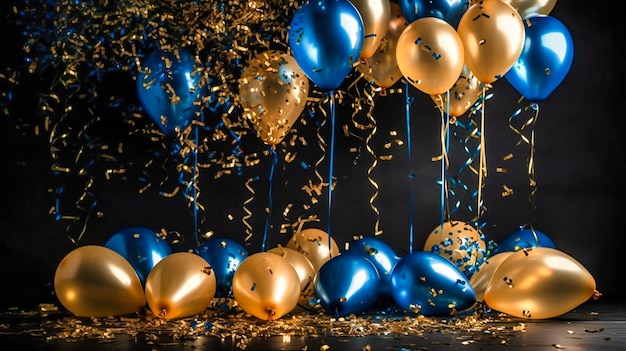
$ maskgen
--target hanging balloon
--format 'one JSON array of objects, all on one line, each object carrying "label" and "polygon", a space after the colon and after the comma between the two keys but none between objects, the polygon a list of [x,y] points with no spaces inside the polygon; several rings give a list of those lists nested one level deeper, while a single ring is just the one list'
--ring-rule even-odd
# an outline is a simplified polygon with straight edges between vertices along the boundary
[{"label": "hanging balloon", "polygon": [[332,90],[338,88],[352,68],[359,60],[363,46],[364,36],[363,22],[359,13],[355,6],[349,0],[321,0],[319,1],[305,2],[296,12],[290,23],[289,40],[289,45],[298,64],[308,77],[322,90]]},{"label": "hanging balloon", "polygon": [[61,304],[70,312],[77,316],[84,317],[104,317],[121,315],[139,312],[144,308],[146,302],[142,285],[134,269],[126,259],[116,252],[104,246],[88,245],[74,249],[63,258],[58,265],[54,277],[54,290]]},{"label": "hanging balloon", "polygon": [[480,265],[470,279],[470,283],[476,295],[476,300],[480,302],[484,302],[484,293],[494,273],[502,262],[512,254],[512,252],[501,252],[501,253],[491,256]]},{"label": "hanging balloon", "polygon": [[215,275],[217,289],[216,296],[221,297],[226,297],[232,295],[232,280],[235,272],[241,263],[249,254],[245,247],[233,239],[214,237],[202,243],[198,248],[197,253],[210,264]]},{"label": "hanging balloon", "polygon": [[400,0],[399,2],[404,15],[410,23],[425,17],[435,17],[444,20],[456,28],[462,16],[468,8],[468,4],[467,0]]},{"label": "hanging balloon", "polygon": [[380,288],[379,297],[391,297],[391,287],[390,282],[391,272],[400,258],[390,246],[385,242],[375,237],[364,237],[352,241],[347,251],[347,252],[363,256],[364,257],[372,262],[380,276]]},{"label": "hanging balloon", "polygon": [[259,137],[268,145],[275,145],[281,142],[305,108],[309,89],[309,80],[291,55],[278,51],[265,51],[253,57],[242,72],[239,82],[239,93],[244,110],[244,114],[252,124]]},{"label": "hanging balloon", "polygon": [[567,254],[556,249],[544,247],[515,251],[499,265],[484,293],[484,301],[490,308],[519,318],[542,319],[557,317],[570,311],[589,299],[593,295],[596,288],[595,280],[586,268],[579,262]]},{"label": "hanging balloon", "polygon": [[407,311],[419,313],[425,316],[449,316],[454,310],[461,311],[470,308],[475,304],[476,296],[471,286],[461,271],[448,260],[432,252],[418,251],[403,256],[392,271],[391,278],[392,294],[397,305]]},{"label": "hanging balloon", "polygon": [[201,72],[197,70],[193,55],[185,49],[178,49],[172,52],[159,50],[147,56],[141,64],[142,67],[137,77],[136,84],[139,99],[142,106],[163,132],[168,135],[175,135],[177,131],[185,129],[199,112],[205,90]]},{"label": "hanging balloon", "polygon": [[247,257],[241,264],[234,275],[232,283],[233,295],[239,306],[247,313],[263,320],[275,320],[292,311],[296,307],[300,297],[301,289],[298,274],[292,265],[283,257],[274,253],[264,252],[258,252]]},{"label": "hanging balloon", "polygon": [[301,290],[299,302],[303,303],[307,303],[310,299],[314,297],[314,292],[313,283],[316,275],[316,271],[311,262],[301,253],[293,249],[286,247],[274,247],[266,252],[277,254],[286,259],[293,267],[296,271],[298,275],[301,287]]},{"label": "hanging balloon", "polygon": [[215,295],[216,289],[216,278],[209,263],[197,254],[189,252],[176,252],[166,257],[156,265],[147,277],[145,289],[146,300],[150,309],[154,315],[167,320],[189,317],[202,312],[208,307]]},{"label": "hanging balloon", "polygon": [[333,257],[339,255],[339,249],[337,244],[334,239],[325,232],[316,228],[307,228],[295,233],[285,246],[294,249],[302,254],[310,260],[317,272],[324,263]]},{"label": "hanging balloon", "polygon": [[551,238],[544,233],[530,228],[523,228],[518,231],[508,236],[503,240],[497,243],[496,247],[492,250],[491,255],[494,255],[501,252],[514,251],[536,247],[544,247],[555,248],[555,245]]},{"label": "hanging balloon", "polygon": [[525,34],[523,20],[514,8],[500,0],[484,0],[470,6],[461,19],[457,30],[463,44],[465,59],[465,63],[480,81],[487,84],[495,81],[504,76],[517,60],[521,54],[524,43]]},{"label": "hanging balloon", "polygon": [[522,19],[526,19],[532,16],[541,15],[546,15],[550,14],[556,4],[557,0],[501,0],[512,6],[518,12]]},{"label": "hanging balloon", "polygon": [[349,0],[355,6],[359,13],[363,22],[364,39],[361,54],[361,59],[366,59],[372,57],[372,56],[380,45],[382,40],[386,34],[391,17],[391,11],[390,2],[387,0]]},{"label": "hanging balloon", "polygon": [[356,67],[365,77],[370,82],[382,88],[388,88],[392,86],[402,77],[402,73],[400,72],[396,58],[396,51],[398,39],[408,24],[401,12],[398,3],[390,2],[390,18],[386,34],[382,39],[380,44],[372,55]]},{"label": "hanging balloon", "polygon": [[454,221],[450,220],[439,225],[430,233],[425,242],[424,247],[424,251],[430,251],[437,254],[453,263],[464,274],[469,277],[475,272],[476,266],[482,264],[482,261],[487,257],[486,246],[484,235],[471,225],[461,221]]},{"label": "hanging balloon", "polygon": [[449,104],[448,101],[447,94],[435,95],[431,95],[432,100],[436,103],[438,108],[445,112],[450,116],[458,117],[463,115],[468,110],[478,101],[482,92],[484,86],[473,74],[466,65],[464,65],[460,76],[450,90],[449,95],[450,95]]},{"label": "hanging balloon", "polygon": [[170,245],[159,237],[154,230],[140,226],[133,226],[122,229],[109,238],[105,244],[106,247],[115,251],[124,257],[132,265],[140,279],[143,287],[147,276],[154,266],[161,260],[172,252]]},{"label": "hanging balloon", "polygon": [[444,93],[453,86],[462,72],[464,61],[464,56],[462,42],[455,29],[448,23],[443,20],[433,17],[425,17],[410,23],[400,36],[398,40],[396,55],[398,66],[404,77],[415,87],[423,92],[433,95]]},{"label": "hanging balloon", "polygon": [[571,68],[574,53],[573,40],[567,28],[556,18],[549,16],[534,16],[525,20],[526,39],[520,57],[510,70],[505,75],[508,82],[523,96],[528,100],[535,102],[543,101],[561,84]]},{"label": "hanging balloon", "polygon": [[380,278],[377,270],[371,261],[361,255],[350,253],[345,253],[328,260],[319,270],[314,283],[315,296],[319,299],[321,305],[329,316],[340,317],[352,314],[359,314],[368,310],[376,302],[380,288]]}]

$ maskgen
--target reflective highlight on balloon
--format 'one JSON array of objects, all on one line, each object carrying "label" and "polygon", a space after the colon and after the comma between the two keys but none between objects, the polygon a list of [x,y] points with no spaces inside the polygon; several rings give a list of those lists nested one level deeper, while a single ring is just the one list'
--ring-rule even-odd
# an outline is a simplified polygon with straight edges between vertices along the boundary
[{"label": "reflective highlight on balloon", "polygon": [[214,237],[207,240],[200,245],[197,250],[199,255],[208,262],[211,266],[215,275],[217,288],[216,296],[221,297],[227,297],[232,295],[232,280],[235,273],[241,263],[249,254],[245,247],[234,240],[227,238]]},{"label": "reflective highlight on balloon", "polygon": [[476,295],[476,300],[480,302],[484,302],[484,293],[492,278],[494,273],[502,262],[512,254],[512,250],[508,252],[502,252],[491,256],[477,268],[477,271],[472,275],[470,279],[470,283]]},{"label": "reflective highlight on balloon", "polygon": [[301,253],[292,248],[284,247],[276,247],[267,251],[267,252],[279,255],[287,260],[293,267],[298,275],[301,287],[300,299],[299,303],[305,303],[309,300],[314,297],[314,292],[313,283],[316,275],[316,271],[311,262]]},{"label": "reflective highlight on balloon", "polygon": [[385,242],[375,237],[364,237],[352,241],[347,251],[350,253],[360,255],[372,262],[380,276],[380,286],[379,297],[391,297],[391,286],[390,282],[391,276],[391,272],[400,258],[390,246]]},{"label": "reflective highlight on balloon", "polygon": [[501,0],[504,2],[512,6],[520,15],[522,19],[526,19],[532,16],[541,15],[547,15],[551,13],[557,2],[557,0]]},{"label": "reflective highlight on balloon", "polygon": [[390,2],[387,0],[349,0],[357,9],[361,17],[363,24],[364,39],[360,59],[366,59],[371,57],[380,45],[381,41],[387,33],[388,26],[391,16]]},{"label": "reflective highlight on balloon", "polygon": [[306,256],[314,266],[316,273],[324,263],[333,257],[339,255],[339,249],[336,241],[325,232],[316,228],[308,228],[294,234],[291,239],[287,242],[286,247],[294,249]]},{"label": "reflective highlight on balloon", "polygon": [[556,248],[555,244],[552,239],[542,232],[531,228],[521,228],[520,230],[508,236],[497,244],[490,254],[494,255],[501,252],[514,251],[536,247],[543,247]]}]

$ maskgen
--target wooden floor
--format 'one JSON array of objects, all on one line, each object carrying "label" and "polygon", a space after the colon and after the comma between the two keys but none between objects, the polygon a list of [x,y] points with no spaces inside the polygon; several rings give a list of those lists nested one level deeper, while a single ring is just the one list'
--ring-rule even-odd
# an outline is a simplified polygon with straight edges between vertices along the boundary
[{"label": "wooden floor", "polygon": [[[420,321],[413,317],[403,317],[392,323],[390,317],[372,316],[360,319],[362,324],[346,335],[345,330],[338,332],[348,322],[336,320],[324,335],[299,335],[292,333],[260,336],[240,335],[236,337],[218,337],[211,335],[181,336],[171,329],[160,331],[152,329],[150,333],[143,333],[135,328],[111,327],[100,322],[79,324],[63,331],[64,336],[60,337],[58,326],[63,324],[66,317],[60,315],[46,316],[36,313],[10,311],[3,314],[0,326],[0,349],[4,351],[13,350],[56,350],[60,351],[81,350],[140,350],[144,351],[165,350],[322,350],[386,351],[391,350],[407,351],[418,350],[502,350],[512,351],[557,350],[562,349],[570,351],[585,350],[593,351],[614,350],[626,350],[626,303],[591,300],[562,316],[543,320],[523,320],[487,310],[472,324],[456,323],[469,317],[438,319],[436,323]],[[359,336],[359,328],[368,330],[367,323],[380,327],[380,333]],[[385,332],[384,323],[394,324],[395,328]],[[76,328],[75,334],[71,336],[71,328]],[[89,328],[93,328],[93,333],[88,333]]]}]

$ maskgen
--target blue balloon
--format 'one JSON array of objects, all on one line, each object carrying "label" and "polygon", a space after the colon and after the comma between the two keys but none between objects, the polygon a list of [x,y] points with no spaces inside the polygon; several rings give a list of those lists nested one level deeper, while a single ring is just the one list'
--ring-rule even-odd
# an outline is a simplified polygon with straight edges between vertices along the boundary
[{"label": "blue balloon", "polygon": [[106,247],[116,252],[125,258],[132,266],[140,279],[142,285],[145,285],[145,281],[148,275],[154,266],[164,258],[173,252],[169,244],[158,236],[154,230],[140,226],[133,226],[122,229],[111,236],[105,244]]},{"label": "blue balloon", "polygon": [[346,252],[357,254],[362,256],[371,261],[377,270],[379,274],[381,282],[380,288],[379,297],[391,297],[391,292],[390,279],[392,270],[400,258],[392,248],[385,242],[375,237],[364,237],[352,241],[347,251]]},{"label": "blue balloon", "polygon": [[234,274],[236,270],[244,259],[250,255],[244,246],[232,239],[215,237],[207,240],[198,247],[197,253],[208,262],[211,266],[216,278],[216,296],[221,297],[227,297],[232,295],[232,282]]},{"label": "blue balloon", "polygon": [[178,56],[173,52],[168,52],[159,50],[147,56],[137,77],[136,84],[139,99],[144,109],[164,133],[171,136],[176,134],[176,130],[183,130],[190,124],[194,117],[200,110],[203,97],[206,89],[201,85],[201,73],[196,71],[196,66],[193,55],[188,50],[178,49]]},{"label": "blue balloon", "polygon": [[572,37],[563,23],[553,17],[545,15],[540,15],[527,18],[524,22],[526,35],[523,50],[518,60],[505,75],[508,82],[526,99],[535,102],[543,101],[560,85],[570,70],[573,60],[574,49]]},{"label": "blue balloon", "polygon": [[491,256],[501,252],[516,251],[536,247],[556,248],[554,242],[545,234],[536,230],[528,228],[522,228],[517,232],[513,233],[500,242],[496,244],[490,255]]},{"label": "blue balloon", "polygon": [[320,304],[329,315],[338,317],[365,312],[377,302],[380,285],[380,278],[375,266],[365,257],[353,253],[345,252],[326,261],[318,270],[314,283],[314,296],[320,300]]},{"label": "blue balloon", "polygon": [[476,301],[476,295],[467,278],[452,262],[435,253],[423,251],[418,251],[403,256],[392,271],[391,282],[393,297],[397,305],[407,311],[417,312],[425,316],[450,316],[452,305],[458,312],[473,306]]},{"label": "blue balloon", "polygon": [[360,14],[356,7],[348,0],[320,0],[304,3],[295,13],[290,23],[289,44],[296,61],[307,77],[323,90],[331,90],[339,87],[360,57],[363,46],[364,36],[364,25]]},{"label": "blue balloon", "polygon": [[469,6],[469,1],[465,0],[400,0],[399,2],[402,13],[409,23],[411,23],[418,19],[425,17],[435,17],[446,21],[456,29],[457,28],[461,18],[468,8]]}]

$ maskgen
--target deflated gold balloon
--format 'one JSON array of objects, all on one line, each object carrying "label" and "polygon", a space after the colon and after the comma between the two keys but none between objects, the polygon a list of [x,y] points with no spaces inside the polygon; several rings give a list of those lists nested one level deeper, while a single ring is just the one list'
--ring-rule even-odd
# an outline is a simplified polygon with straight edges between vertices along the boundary
[{"label": "deflated gold balloon", "polygon": [[522,19],[526,19],[533,16],[542,15],[548,15],[553,9],[556,4],[557,0],[501,0],[512,6],[520,15]]},{"label": "deflated gold balloon", "polygon": [[259,137],[268,145],[275,145],[281,142],[305,108],[309,89],[309,80],[291,55],[278,51],[265,51],[252,58],[242,72],[239,82],[239,93],[246,118],[251,122]]},{"label": "deflated gold balloon", "polygon": [[286,247],[294,249],[304,255],[313,265],[315,269],[315,272],[318,272],[320,267],[326,262],[339,254],[339,249],[337,244],[334,239],[330,237],[326,232],[316,228],[307,228],[295,233],[286,245]]},{"label": "deflated gold balloon", "polygon": [[466,65],[464,65],[460,76],[452,87],[449,92],[449,105],[448,102],[447,93],[436,95],[431,95],[431,97],[436,104],[438,108],[444,112],[448,109],[447,114],[451,116],[457,117],[461,116],[478,101],[483,89],[483,85],[472,73]]},{"label": "deflated gold balloon", "polygon": [[392,86],[402,77],[402,73],[400,72],[396,58],[396,51],[398,39],[408,24],[406,19],[403,15],[399,4],[390,2],[390,8],[391,14],[386,35],[382,39],[379,45],[372,55],[356,67],[365,77],[369,81],[383,88],[388,88]]},{"label": "deflated gold balloon", "polygon": [[422,17],[409,24],[398,39],[396,55],[398,66],[404,77],[415,87],[423,92],[433,95],[444,93],[454,85],[461,73],[464,62],[464,54],[462,41],[454,27],[444,20],[434,17]]},{"label": "deflated gold balloon", "polygon": [[301,253],[292,248],[284,247],[274,247],[266,252],[277,254],[286,259],[291,264],[298,274],[300,285],[301,285],[300,302],[305,303],[310,299],[314,297],[314,280],[316,273],[312,263]]},{"label": "deflated gold balloon", "polygon": [[476,295],[476,301],[483,302],[484,300],[484,293],[494,273],[503,261],[511,255],[513,251],[507,251],[496,254],[490,257],[478,267],[476,272],[472,275],[470,279],[470,283]]},{"label": "deflated gold balloon", "polygon": [[364,39],[361,54],[362,59],[370,58],[379,46],[383,37],[385,36],[391,16],[390,1],[388,0],[349,0],[356,8],[361,16],[363,23],[363,27]]},{"label": "deflated gold balloon", "polygon": [[499,265],[485,291],[484,296],[485,303],[492,309],[520,318],[537,319],[545,319],[559,316],[570,311],[589,299],[594,293],[596,286],[594,278],[581,263],[565,253],[556,249],[544,247],[515,251]]},{"label": "deflated gold balloon", "polygon": [[153,267],[146,280],[145,293],[149,309],[158,317],[169,320],[188,317],[203,312],[208,306],[214,297],[216,290],[216,278],[209,263],[199,255],[189,252],[178,252],[166,256]]},{"label": "deflated gold balloon", "polygon": [[275,320],[292,311],[296,307],[300,297],[301,288],[298,274],[289,261],[283,257],[274,253],[260,252],[251,255],[244,259],[235,272],[232,283],[233,296],[241,308],[247,313],[263,320]]},{"label": "deflated gold balloon", "polygon": [[145,307],[146,302],[141,281],[131,264],[122,256],[113,250],[102,246],[90,245],[76,248],[65,256],[58,265],[54,277],[54,286],[55,292],[61,304],[70,312],[77,316],[88,317],[101,317],[114,316],[138,312]]},{"label": "deflated gold balloon", "polygon": [[515,9],[508,4],[500,0],[483,0],[469,7],[460,20],[457,30],[463,44],[465,59],[465,63],[478,79],[484,83],[491,83],[504,76],[520,56],[524,45],[525,35],[524,25],[521,17]]}]

